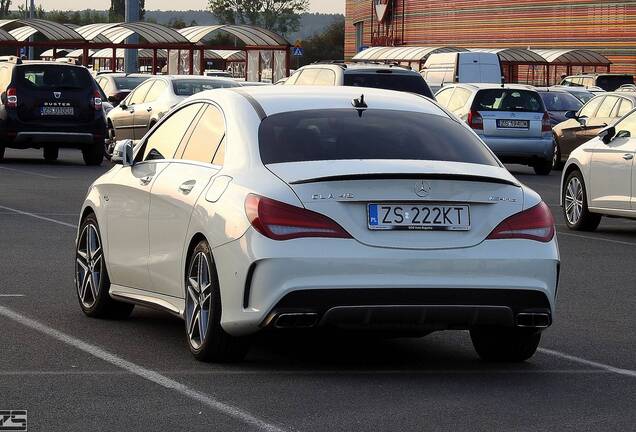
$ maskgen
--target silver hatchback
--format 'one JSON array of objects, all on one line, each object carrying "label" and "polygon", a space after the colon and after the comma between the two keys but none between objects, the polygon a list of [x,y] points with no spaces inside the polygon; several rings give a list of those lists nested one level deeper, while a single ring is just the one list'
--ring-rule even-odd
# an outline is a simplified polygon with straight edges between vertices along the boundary
[{"label": "silver hatchback", "polygon": [[537,174],[546,175],[551,172],[555,148],[550,119],[540,95],[534,90],[526,86],[516,85],[470,84],[456,84],[442,88],[436,95],[437,101],[468,124],[503,162],[525,164],[533,167]]}]

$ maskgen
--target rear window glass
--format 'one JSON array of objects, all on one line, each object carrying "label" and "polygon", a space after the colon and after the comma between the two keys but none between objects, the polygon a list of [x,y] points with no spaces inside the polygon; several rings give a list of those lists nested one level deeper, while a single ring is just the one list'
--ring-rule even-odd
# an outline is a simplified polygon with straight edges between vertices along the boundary
[{"label": "rear window glass", "polygon": [[596,85],[604,90],[609,91],[613,91],[617,89],[622,85],[627,84],[634,84],[634,80],[632,76],[624,76],[598,76],[596,81]]},{"label": "rear window glass", "polygon": [[474,101],[473,108],[478,111],[487,111],[544,112],[544,106],[538,93],[524,90],[500,88],[501,89],[492,89],[480,90],[477,94]]},{"label": "rear window glass", "polygon": [[425,80],[418,74],[404,74],[382,73],[345,73],[344,78],[344,86],[366,87],[400,91],[413,93],[425,96],[434,99],[433,95]]},{"label": "rear window glass", "polygon": [[355,109],[331,109],[289,112],[273,115],[263,120],[259,129],[259,145],[262,162],[266,164],[306,161],[380,159],[403,160],[430,160],[462,162],[497,166],[498,162],[476,136],[456,121],[437,115],[395,110],[364,110],[360,116]]},{"label": "rear window glass", "polygon": [[565,92],[541,92],[540,94],[542,98],[546,108],[549,111],[577,111],[581,108],[582,104],[577,98],[570,94]]},{"label": "rear window glass", "polygon": [[114,81],[117,88],[121,90],[123,89],[132,90],[136,88],[140,84],[147,80],[150,77],[113,77]]},{"label": "rear window glass", "polygon": [[86,69],[78,67],[68,67],[57,65],[26,65],[16,68],[16,78],[19,85],[24,87],[41,90],[66,89],[84,89],[92,87],[92,78]]},{"label": "rear window glass", "polygon": [[199,92],[219,88],[241,87],[239,84],[229,80],[214,80],[192,79],[186,80],[174,80],[172,84],[173,85],[174,93],[179,96],[190,96]]}]

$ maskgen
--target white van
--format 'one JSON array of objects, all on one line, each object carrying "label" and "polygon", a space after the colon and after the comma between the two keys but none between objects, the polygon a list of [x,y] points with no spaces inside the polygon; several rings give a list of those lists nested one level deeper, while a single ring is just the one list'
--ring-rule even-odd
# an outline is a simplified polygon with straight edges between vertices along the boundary
[{"label": "white van", "polygon": [[498,84],[502,82],[502,70],[498,55],[493,53],[475,52],[455,52],[451,53],[446,53],[432,54],[428,57],[421,74],[434,93],[438,91],[444,84],[461,83],[494,83]]}]

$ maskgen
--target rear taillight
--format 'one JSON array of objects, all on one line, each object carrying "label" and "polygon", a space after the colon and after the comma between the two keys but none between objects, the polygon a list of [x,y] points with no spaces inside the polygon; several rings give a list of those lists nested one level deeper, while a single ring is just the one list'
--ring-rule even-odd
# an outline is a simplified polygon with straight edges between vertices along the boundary
[{"label": "rear taillight", "polygon": [[542,120],[542,132],[551,132],[552,130],[551,121],[548,112],[544,112],[544,114]]},{"label": "rear taillight", "polygon": [[17,93],[16,88],[12,87],[11,87],[6,90],[6,107],[9,108],[16,108],[17,106],[18,99],[17,98]]},{"label": "rear taillight", "polygon": [[469,126],[473,129],[479,130],[483,130],[483,118],[477,111],[471,110],[468,115],[467,122]]},{"label": "rear taillight", "polygon": [[252,226],[263,235],[274,240],[285,240],[297,238],[310,237],[352,238],[346,231],[330,218],[315,212],[254,194],[248,194],[245,203],[245,211]]},{"label": "rear taillight", "polygon": [[92,104],[95,110],[100,111],[98,110],[102,110],[102,102],[101,95],[99,91],[95,90],[92,100]]},{"label": "rear taillight", "polygon": [[549,242],[554,237],[555,231],[554,220],[550,210],[544,202],[540,203],[529,209],[513,215],[509,217],[499,224],[490,234],[486,239],[528,239],[543,242]]}]

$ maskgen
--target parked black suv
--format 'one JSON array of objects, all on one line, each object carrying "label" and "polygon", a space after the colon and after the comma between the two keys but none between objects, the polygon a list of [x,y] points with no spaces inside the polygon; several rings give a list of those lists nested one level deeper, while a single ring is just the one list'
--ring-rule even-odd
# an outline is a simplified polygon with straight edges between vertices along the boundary
[{"label": "parked black suv", "polygon": [[99,88],[88,70],[84,67],[66,63],[38,61],[28,62],[12,57],[0,62],[0,161],[3,157],[5,148],[42,148],[45,160],[57,160],[59,148],[78,148],[82,150],[84,160],[87,165],[100,165],[104,156],[104,141],[106,134],[106,125]]}]

